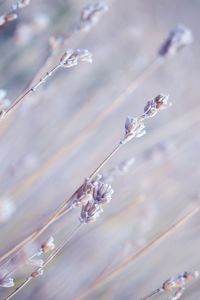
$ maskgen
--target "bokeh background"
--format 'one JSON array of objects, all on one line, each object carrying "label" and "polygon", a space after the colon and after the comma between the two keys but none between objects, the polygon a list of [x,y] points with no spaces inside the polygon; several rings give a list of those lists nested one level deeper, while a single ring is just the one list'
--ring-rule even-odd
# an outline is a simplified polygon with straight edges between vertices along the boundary
[{"label": "bokeh background", "polygon": [[[60,71],[33,95],[26,98],[0,125],[0,253],[4,253],[28,234],[45,222],[58,205],[67,199],[113,148],[123,135],[125,119],[127,115],[137,116],[142,112],[145,102],[161,92],[169,95],[173,106],[147,122],[147,135],[128,144],[120,150],[104,169],[103,173],[108,175],[110,170],[125,160],[134,159],[134,163],[127,172],[116,177],[112,183],[115,193],[112,201],[105,209],[103,214],[96,223],[84,226],[45,271],[44,275],[33,281],[14,298],[19,299],[107,299],[139,299],[160,286],[169,277],[184,271],[200,270],[199,212],[187,222],[142,255],[130,263],[113,277],[91,290],[99,276],[116,268],[128,257],[135,254],[158,235],[166,230],[186,213],[199,204],[199,188],[200,136],[199,123],[200,29],[199,18],[200,2],[196,0],[156,0],[108,0],[109,9],[89,32],[76,34],[69,39],[66,44],[68,48],[86,48],[93,53],[93,64],[80,63],[77,67]],[[9,100],[13,102],[44,64],[49,54],[49,36],[67,36],[78,21],[81,9],[88,2],[76,0],[39,1],[35,0],[26,8],[20,10],[19,19],[9,24],[0,30],[0,89],[5,89]],[[171,28],[180,23],[190,27],[194,35],[194,43],[189,47],[157,68],[118,109],[114,110],[91,134],[87,134],[85,128],[92,127],[95,120],[104,110],[155,57],[160,46]],[[28,246],[24,251],[31,251],[47,237],[53,234],[56,244],[77,225],[80,210],[73,210],[59,222],[49,228],[37,242]],[[181,299],[191,300],[200,298],[199,280],[197,280],[188,287]],[[26,266],[22,266],[14,275],[17,285],[29,274]],[[0,12],[2,13],[10,7],[11,1],[1,1]],[[0,300],[11,290],[0,288]],[[166,299],[167,295],[160,295],[154,299]],[[62,55],[64,49],[60,49],[58,55]],[[58,61],[56,57],[52,66]]]}]

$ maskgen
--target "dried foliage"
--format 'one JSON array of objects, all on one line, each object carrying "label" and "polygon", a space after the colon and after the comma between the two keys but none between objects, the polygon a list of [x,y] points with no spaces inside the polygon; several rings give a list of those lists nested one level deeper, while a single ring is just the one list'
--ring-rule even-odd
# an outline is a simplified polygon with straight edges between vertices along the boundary
[{"label": "dried foliage", "polygon": [[[187,121],[188,111],[182,122],[172,121],[172,117],[176,112],[176,93],[171,93],[175,109],[166,110],[166,114],[159,113],[172,106],[168,96],[160,93],[146,102],[142,113],[138,115],[134,112],[141,104],[133,94],[137,88],[150,85],[159,67],[164,72],[169,57],[175,57],[178,64],[180,51],[193,43],[193,33],[184,25],[177,25],[169,34],[155,53],[153,58],[148,57],[148,49],[144,48],[146,53],[137,76],[125,75],[130,72],[128,65],[137,60],[132,53],[132,44],[123,51],[123,39],[125,44],[130,33],[115,27],[125,22],[124,13],[129,14],[128,6],[110,1],[105,2],[99,1],[90,3],[80,8],[76,23],[63,33],[63,24],[73,12],[69,8],[78,8],[78,4],[67,4],[60,1],[50,9],[48,4],[43,4],[47,11],[43,13],[36,4],[28,0],[18,0],[10,7],[5,2],[5,11],[0,18],[0,29],[6,37],[11,27],[10,44],[16,46],[9,50],[15,58],[16,78],[21,67],[26,72],[26,64],[35,54],[35,44],[45,58],[35,74],[19,95],[15,97],[18,84],[12,83],[0,87],[0,133],[2,149],[0,153],[0,182],[2,187],[0,203],[0,223],[2,227],[0,266],[0,292],[4,300],[16,297],[34,299],[44,297],[41,291],[45,290],[47,297],[61,299],[136,299],[146,300],[163,294],[169,300],[177,300],[181,298],[188,287],[192,288],[199,276],[199,271],[184,272],[163,282],[160,287],[144,297],[149,286],[145,286],[147,276],[157,286],[153,273],[165,272],[166,261],[159,264],[160,257],[164,257],[167,245],[172,239],[185,233],[199,211],[199,201],[193,201],[189,192],[184,196],[188,199],[182,205],[180,198],[185,195],[178,195],[178,182],[172,184],[174,179],[182,177],[176,175],[183,170],[184,160],[172,159],[185,144],[185,140],[191,141],[190,133],[186,134],[183,129],[192,130],[199,117],[196,110],[191,112],[191,119]],[[59,279],[60,273],[66,274],[71,268],[64,286],[67,281],[68,290],[60,288]],[[125,119],[124,134],[120,138],[120,118],[128,113],[134,113]],[[136,28],[131,27],[133,36],[145,44],[147,36],[140,35]],[[48,266],[55,260],[52,270],[48,270],[49,282],[40,279]],[[176,250],[172,259],[185,262],[183,254]],[[193,269],[194,264],[198,267],[198,260],[191,257],[186,269]],[[171,91],[170,80],[162,85],[159,78],[155,87],[168,85]],[[29,284],[35,278],[39,288],[35,294],[34,285]],[[155,167],[152,159],[158,155],[162,156]],[[32,193],[34,198],[27,211],[29,197]],[[14,136],[16,140],[16,151],[10,142]],[[91,64],[94,59],[94,63],[90,68],[79,63],[85,62]],[[51,195],[57,200],[54,204],[48,199]],[[181,166],[181,170],[171,168],[173,164]],[[88,33],[98,24],[93,36]],[[59,274],[56,289],[54,274]],[[109,91],[113,82],[116,93]],[[170,132],[173,148],[167,139]],[[169,264],[170,274],[176,269]],[[151,92],[145,91],[150,95],[155,88],[152,82]],[[19,229],[14,233],[17,218]],[[90,264],[83,259],[88,254]],[[14,93],[13,101],[10,96],[13,87]],[[17,154],[19,150],[24,154],[20,158]],[[5,64],[10,57],[9,53],[5,57]],[[130,7],[134,7],[134,2],[128,1]],[[138,271],[137,276],[129,276],[135,273],[136,267]],[[51,13],[59,23],[54,23]],[[30,132],[32,140],[26,139]],[[137,292],[133,294],[132,283]],[[56,73],[54,81],[49,79]],[[111,79],[107,84],[109,71]],[[34,150],[34,143],[37,137],[37,144]],[[20,16],[19,20],[8,25]],[[120,46],[118,55],[116,45]],[[135,148],[131,148],[133,139]],[[64,263],[64,254],[68,263]],[[34,8],[24,9],[30,5]],[[62,196],[67,194],[61,203]],[[122,70],[117,73],[119,66]],[[66,180],[63,185],[62,178]],[[86,94],[87,100],[83,100]],[[154,120],[158,115],[162,116]]]}]

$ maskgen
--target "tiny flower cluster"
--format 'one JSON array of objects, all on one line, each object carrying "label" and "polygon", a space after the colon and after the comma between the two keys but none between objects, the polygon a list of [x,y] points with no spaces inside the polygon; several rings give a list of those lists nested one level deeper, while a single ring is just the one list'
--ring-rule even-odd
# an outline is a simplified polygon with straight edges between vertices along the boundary
[{"label": "tiny flower cluster", "polygon": [[171,104],[168,103],[168,96],[162,95],[164,94],[160,94],[148,102],[144,108],[144,114],[138,117],[132,117],[128,116],[125,123],[125,134],[124,138],[120,141],[121,144],[125,144],[134,138],[138,138],[144,136],[142,135],[146,134],[144,122],[145,119],[153,117],[159,112],[165,109],[171,105]]},{"label": "tiny flower cluster", "polygon": [[109,203],[112,199],[112,194],[113,196],[114,191],[110,185],[106,183],[102,180],[102,176],[99,175],[95,177],[97,178],[91,179],[92,178],[87,178],[84,183],[81,187],[77,192],[73,202],[73,207],[82,207],[80,217],[79,219],[81,223],[85,224],[93,222],[95,222],[97,218],[103,212],[102,205]]},{"label": "tiny flower cluster", "polygon": [[66,68],[70,68],[75,66],[78,65],[78,62],[82,61],[90,63],[92,63],[92,54],[86,49],[78,49],[74,50],[72,49],[68,49],[63,55],[60,60],[60,66]]},{"label": "tiny flower cluster", "polygon": [[81,13],[80,19],[80,23],[78,27],[79,30],[83,30],[85,31],[90,30],[92,26],[98,22],[102,14],[106,12],[108,10],[108,6],[103,2],[101,1],[93,4],[89,4],[84,7]]},{"label": "tiny flower cluster", "polygon": [[165,281],[162,286],[163,291],[171,291],[176,288],[179,288],[185,286],[186,283],[193,280],[198,278],[199,276],[199,272],[197,271],[193,271],[195,272],[184,272],[179,274],[175,277],[172,277]]},{"label": "tiny flower cluster", "polygon": [[168,37],[164,42],[160,49],[159,50],[159,56],[164,57],[169,56],[173,56],[178,53],[181,49],[190,44],[193,42],[193,36],[191,30],[186,27],[182,25],[177,25],[170,33]]},{"label": "tiny flower cluster", "polygon": [[175,294],[169,297],[168,296],[168,300],[178,300],[182,295],[185,289],[187,283],[188,283],[198,278],[199,278],[199,273],[198,271],[188,272],[187,271],[177,275],[176,277],[172,277],[165,281],[162,286],[163,287],[159,288],[152,293],[148,296],[143,299],[146,300],[150,298],[154,295],[160,293],[167,292],[171,292],[175,290]]}]

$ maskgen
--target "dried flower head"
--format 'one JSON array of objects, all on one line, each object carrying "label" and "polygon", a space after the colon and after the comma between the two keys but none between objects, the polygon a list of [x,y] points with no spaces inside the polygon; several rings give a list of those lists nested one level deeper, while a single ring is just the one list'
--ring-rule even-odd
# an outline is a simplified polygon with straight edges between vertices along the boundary
[{"label": "dried flower head", "polygon": [[79,61],[83,61],[85,62],[92,63],[92,54],[86,49],[78,49],[74,50],[72,49],[68,49],[61,58],[60,61],[60,66],[66,68],[70,68],[77,65]]},{"label": "dried flower head", "polygon": [[111,186],[111,185],[108,184],[103,182],[104,181],[98,181],[94,183],[94,188],[93,195],[94,201],[95,203],[100,205],[101,204],[105,204],[109,203],[112,199],[112,194],[113,196],[114,191]]},{"label": "dried flower head", "polygon": [[190,44],[193,42],[193,36],[191,30],[186,27],[182,25],[177,25],[170,33],[168,37],[161,47],[159,51],[159,54],[161,57],[172,56],[178,53],[181,49]]},{"label": "dried flower head", "polygon": [[168,300],[175,300],[179,299],[182,295],[185,289],[187,283],[199,277],[199,272],[197,271],[193,271],[195,272],[186,272],[178,274],[176,277],[171,277],[163,283],[162,287],[157,289],[153,292],[144,298],[142,299],[146,300],[152,298],[152,296],[157,295],[155,294],[166,292],[170,292],[175,290],[175,292],[172,296],[168,297]]},{"label": "dried flower head", "polygon": [[199,278],[199,272],[198,271],[188,272],[186,272],[188,271],[184,272],[182,276],[187,280],[185,281],[189,281]]},{"label": "dried flower head", "polygon": [[83,184],[79,189],[77,192],[73,201],[73,206],[76,207],[81,207],[82,205],[86,205],[88,201],[92,201],[93,199],[93,191],[94,187],[93,183],[94,183],[90,178],[86,178]]},{"label": "dried flower head", "polygon": [[79,30],[90,30],[91,27],[98,22],[103,13],[105,13],[108,9],[108,7],[104,2],[100,1],[98,2],[93,4],[89,4],[84,7],[81,13],[80,20]]},{"label": "dried flower head", "polygon": [[51,235],[41,246],[41,249],[43,253],[46,253],[53,250],[55,248],[54,239]]},{"label": "dried flower head", "polygon": [[[186,272],[178,274],[176,277],[172,277],[167,280],[164,282],[162,287],[163,291],[172,291],[174,289],[184,288],[187,282],[191,281],[198,278],[199,276],[199,272],[197,271],[193,271],[195,272]],[[177,299],[172,297],[168,299]],[[175,297],[177,296],[176,294]]]},{"label": "dried flower head", "polygon": [[87,204],[82,206],[81,214],[79,219],[81,223],[86,224],[91,223],[96,221],[96,220],[100,215],[103,211],[103,209],[97,204],[93,202],[88,202]]},{"label": "dried flower head", "polygon": [[138,138],[142,136],[146,133],[145,128],[145,126],[142,119],[137,117],[132,117],[128,116],[126,119],[125,126],[125,135],[122,141],[121,140],[121,144],[125,144],[134,138]]},{"label": "dried flower head", "polygon": [[149,100],[144,108],[144,116],[145,118],[154,117],[158,112],[167,108],[172,105],[170,104],[172,103],[168,103],[168,101],[169,97],[163,94],[160,94],[151,100]]}]

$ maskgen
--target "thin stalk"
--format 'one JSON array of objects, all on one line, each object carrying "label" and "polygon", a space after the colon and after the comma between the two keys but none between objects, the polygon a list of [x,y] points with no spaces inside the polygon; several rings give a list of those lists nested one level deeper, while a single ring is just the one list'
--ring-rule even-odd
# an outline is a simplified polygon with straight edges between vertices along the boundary
[{"label": "thin stalk", "polygon": [[32,279],[31,275],[30,277],[29,277],[16,289],[9,295],[5,298],[3,299],[5,300],[7,300],[11,299],[23,289]]},{"label": "thin stalk", "polygon": [[[42,268],[43,269],[54,259],[67,244],[71,241],[72,237],[76,234],[83,224],[79,223],[75,228],[64,240],[56,249],[47,259]],[[3,300],[7,300],[11,299],[23,289],[34,277],[32,276],[30,276],[18,287],[8,296]]]},{"label": "thin stalk", "polygon": [[20,96],[16,99],[16,100],[5,112],[5,116],[11,111],[28,95],[36,91],[39,86],[41,85],[51,76],[61,67],[60,63],[55,66],[42,77],[40,78],[38,82],[31,87]]},{"label": "thin stalk", "polygon": [[90,294],[94,291],[117,277],[122,272],[132,263],[150,250],[155,246],[158,245],[164,240],[168,237],[175,233],[179,229],[187,223],[193,216],[199,212],[199,207],[196,207],[187,213],[180,219],[166,230],[151,241],[145,246],[136,253],[136,254],[128,256],[127,257],[124,261],[113,270],[103,276],[97,280],[86,290],[81,293],[76,299],[77,300],[83,299],[87,299]]},{"label": "thin stalk", "polygon": [[100,164],[90,176],[90,178],[92,178],[99,173],[99,172],[108,162],[118,151],[123,145],[120,142],[113,150]]},{"label": "thin stalk", "polygon": [[164,291],[160,288],[157,289],[150,294],[140,300],[146,300],[151,298],[155,295],[159,293],[162,293]]},{"label": "thin stalk", "polygon": [[57,248],[48,258],[44,264],[44,267],[46,267],[55,257],[71,240],[72,236],[73,238],[74,236],[83,225],[82,223],[79,223],[66,239],[66,240],[63,241]]}]

